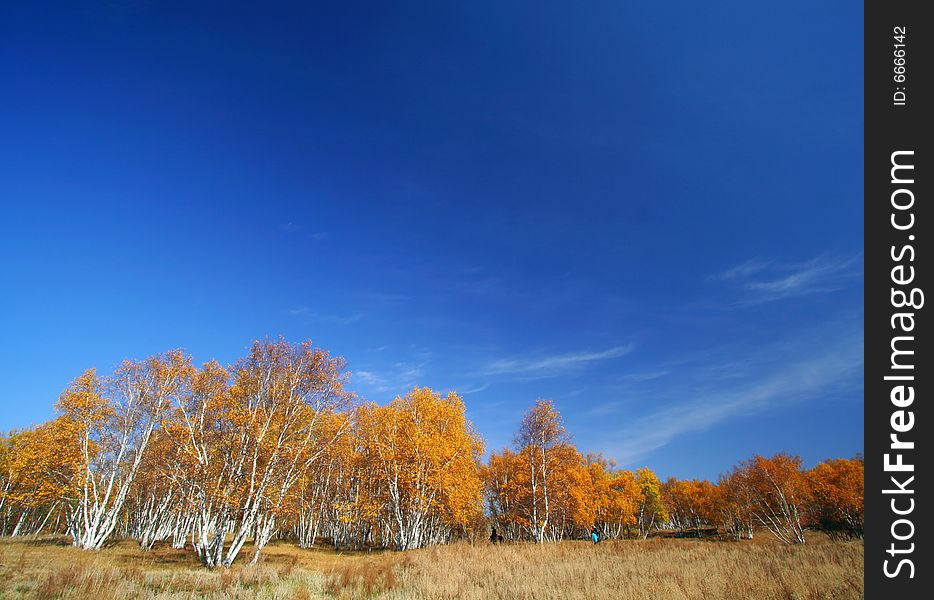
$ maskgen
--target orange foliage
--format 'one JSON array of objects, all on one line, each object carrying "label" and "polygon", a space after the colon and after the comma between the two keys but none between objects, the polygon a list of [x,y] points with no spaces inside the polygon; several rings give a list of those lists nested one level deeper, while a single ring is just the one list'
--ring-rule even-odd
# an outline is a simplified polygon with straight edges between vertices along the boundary
[{"label": "orange foliage", "polygon": [[864,462],[861,456],[853,459],[830,459],[817,465],[806,474],[812,501],[812,520],[816,526],[827,532],[833,537],[862,537],[864,513]]},{"label": "orange foliage", "polygon": [[670,479],[662,484],[652,469],[623,470],[600,455],[582,455],[575,447],[552,400],[537,400],[521,419],[512,448],[494,452],[482,466],[483,442],[468,420],[462,397],[417,387],[382,407],[372,402],[360,404],[348,389],[344,360],[306,342],[294,344],[281,340],[253,342],[246,356],[227,368],[212,360],[196,368],[181,350],[138,361],[125,361],[108,377],[90,369],[76,377],[57,400],[58,417],[37,427],[0,437],[0,532],[15,535],[48,529],[69,533],[81,548],[98,548],[113,534],[135,538],[146,549],[165,539],[177,547],[190,546],[208,567],[231,565],[247,541],[252,541],[254,562],[273,536],[289,537],[305,548],[324,538],[337,547],[391,547],[404,550],[466,537],[476,541],[491,523],[506,539],[551,540],[584,536],[594,527],[605,537],[648,536],[658,529],[678,529],[690,536],[726,531],[738,538],[751,537],[754,525],[763,525],[784,543],[804,543],[806,526],[821,528],[835,537],[861,537],[863,524],[863,459],[830,459],[805,472],[799,457],[781,454],[744,461],[717,482]]}]

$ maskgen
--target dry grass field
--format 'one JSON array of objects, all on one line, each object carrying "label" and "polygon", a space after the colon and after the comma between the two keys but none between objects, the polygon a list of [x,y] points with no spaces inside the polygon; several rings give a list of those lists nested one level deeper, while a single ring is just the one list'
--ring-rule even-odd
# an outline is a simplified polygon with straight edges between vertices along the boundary
[{"label": "dry grass field", "polygon": [[565,542],[558,544],[455,545],[407,552],[340,553],[329,550],[302,550],[287,544],[271,545],[263,563],[254,567],[238,565],[229,570],[206,571],[200,567],[191,552],[162,548],[144,554],[133,542],[119,542],[93,554],[74,549],[61,539],[0,539],[0,598],[78,599],[91,598],[95,600],[221,598],[294,600],[320,598],[442,599],[447,598],[594,599],[783,599],[861,598],[863,594],[863,542],[834,543],[814,534],[806,546],[782,546],[760,535],[758,540],[739,542],[661,539],[642,541],[608,541],[595,546],[587,542]]}]

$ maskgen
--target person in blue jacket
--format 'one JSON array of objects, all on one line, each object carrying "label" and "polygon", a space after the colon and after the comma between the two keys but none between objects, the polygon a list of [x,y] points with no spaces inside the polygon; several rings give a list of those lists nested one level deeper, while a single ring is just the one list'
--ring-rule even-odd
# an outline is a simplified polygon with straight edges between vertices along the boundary
[{"label": "person in blue jacket", "polygon": [[591,530],[591,538],[594,544],[600,543],[601,539],[600,533],[596,526],[597,525],[594,525]]}]

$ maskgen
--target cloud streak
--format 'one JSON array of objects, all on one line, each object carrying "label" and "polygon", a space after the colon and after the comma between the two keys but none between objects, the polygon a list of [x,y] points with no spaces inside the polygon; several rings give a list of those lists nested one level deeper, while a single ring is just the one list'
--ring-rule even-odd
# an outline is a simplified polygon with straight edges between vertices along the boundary
[{"label": "cloud streak", "polygon": [[488,382],[481,385],[477,386],[463,388],[459,389],[454,390],[461,395],[466,395],[480,392],[484,391],[490,387],[491,383]]},{"label": "cloud streak", "polygon": [[[802,344],[776,346],[772,348],[757,373],[732,383],[720,382],[720,386],[702,391],[689,401],[678,401],[631,421],[614,436],[617,441],[613,448],[606,449],[627,464],[631,464],[684,434],[704,431],[729,420],[761,413],[778,407],[803,402],[818,396],[830,389],[839,389],[851,386],[858,387],[859,377],[863,364],[862,331],[845,336],[818,352],[802,352]],[[609,403],[595,409],[595,414],[606,414],[618,407],[618,403]],[[694,382],[686,382],[687,389],[697,389],[701,386]],[[798,356],[794,361],[775,360],[786,356]],[[770,369],[777,362],[786,366]]]},{"label": "cloud streak", "polygon": [[355,371],[352,375],[355,380],[370,391],[382,394],[388,393],[401,394],[409,391],[418,384],[419,379],[423,376],[427,361],[419,363],[396,362],[392,368],[383,371],[361,370]]},{"label": "cloud streak", "polygon": [[745,279],[767,268],[772,263],[769,261],[764,261],[754,258],[733,267],[717,275],[714,279],[726,281],[740,279]]},{"label": "cloud streak", "polygon": [[489,376],[516,376],[522,379],[533,379],[555,377],[578,369],[585,368],[590,364],[620,357],[630,353],[635,348],[634,343],[611,348],[598,352],[582,352],[561,354],[549,356],[532,360],[515,358],[499,359],[487,365],[483,370],[483,374]]},{"label": "cloud streak", "polygon": [[818,256],[802,263],[783,265],[768,261],[753,259],[732,267],[713,278],[717,280],[738,283],[746,294],[737,304],[742,305],[754,305],[817,293],[833,292],[844,287],[848,280],[859,273],[853,268],[859,258],[860,254],[848,257]]}]

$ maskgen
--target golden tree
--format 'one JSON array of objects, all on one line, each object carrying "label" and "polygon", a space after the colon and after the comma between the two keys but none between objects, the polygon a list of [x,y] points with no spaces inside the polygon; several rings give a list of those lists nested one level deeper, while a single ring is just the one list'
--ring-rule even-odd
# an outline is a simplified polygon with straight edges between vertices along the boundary
[{"label": "golden tree", "polygon": [[446,541],[451,527],[468,525],[479,510],[483,486],[478,465],[483,443],[467,419],[463,402],[454,392],[442,397],[428,388],[416,388],[384,407],[369,405],[359,412],[359,443],[362,451],[369,459],[369,474],[376,477],[380,483],[369,486],[371,499],[382,497],[385,510],[386,527],[391,532],[394,547],[403,550]]},{"label": "golden tree", "polygon": [[669,511],[669,520],[673,526],[683,530],[694,529],[694,536],[701,536],[703,529],[715,527],[717,522],[716,504],[718,499],[718,491],[715,486],[708,481],[694,480],[679,480],[675,478],[670,478],[662,486],[662,493]]},{"label": "golden tree", "polygon": [[635,483],[639,493],[637,522],[640,534],[645,540],[655,526],[668,521],[668,511],[662,496],[661,483],[655,473],[647,467],[637,469]]},{"label": "golden tree", "polygon": [[[248,355],[237,363],[229,372],[216,363],[207,363],[194,378],[190,390],[177,401],[169,430],[188,462],[187,493],[193,514],[193,548],[207,567],[231,566],[248,538],[254,541],[254,563],[276,528],[277,520],[294,485],[343,431],[323,431],[322,426],[329,414],[347,407],[353,396],[345,390],[344,360],[312,346],[311,341],[295,344],[281,340],[254,342]],[[234,532],[228,544],[227,535],[229,531]]]},{"label": "golden tree", "polygon": [[557,456],[556,448],[568,443],[569,437],[558,412],[555,408],[552,400],[539,399],[524,415],[515,438],[515,443],[526,463],[529,497],[527,518],[533,539],[540,543],[544,540],[551,516],[551,494],[554,489],[553,481],[554,477],[553,469]]},{"label": "golden tree", "polygon": [[734,471],[728,485],[733,488],[736,495],[734,502],[747,505],[752,515],[778,539],[787,544],[805,543],[803,517],[809,501],[809,492],[805,475],[801,467],[801,457],[781,453],[769,458],[757,455],[747,461],[742,462]]},{"label": "golden tree", "polygon": [[[12,433],[0,446],[0,515],[3,521],[2,531],[12,536],[24,533],[39,534],[53,515],[69,516],[68,506],[76,500],[77,482],[81,472],[81,456],[75,443],[76,432],[73,424],[60,417],[31,429]],[[9,520],[16,514],[13,524]]]},{"label": "golden tree", "polygon": [[178,350],[141,361],[125,361],[110,378],[100,379],[92,368],[76,379],[60,397],[57,407],[64,417],[77,431],[75,442],[82,455],[82,472],[79,478],[80,493],[70,513],[69,528],[75,545],[85,549],[99,549],[115,529],[130,488],[139,470],[154,431],[160,422],[162,414],[182,387],[182,383],[191,373],[190,359]]},{"label": "golden tree", "polygon": [[851,459],[829,459],[817,465],[807,473],[808,486],[812,500],[811,507],[811,519],[817,527],[825,531],[832,537],[844,537],[861,538],[863,534],[864,506],[864,462],[861,456]]}]

